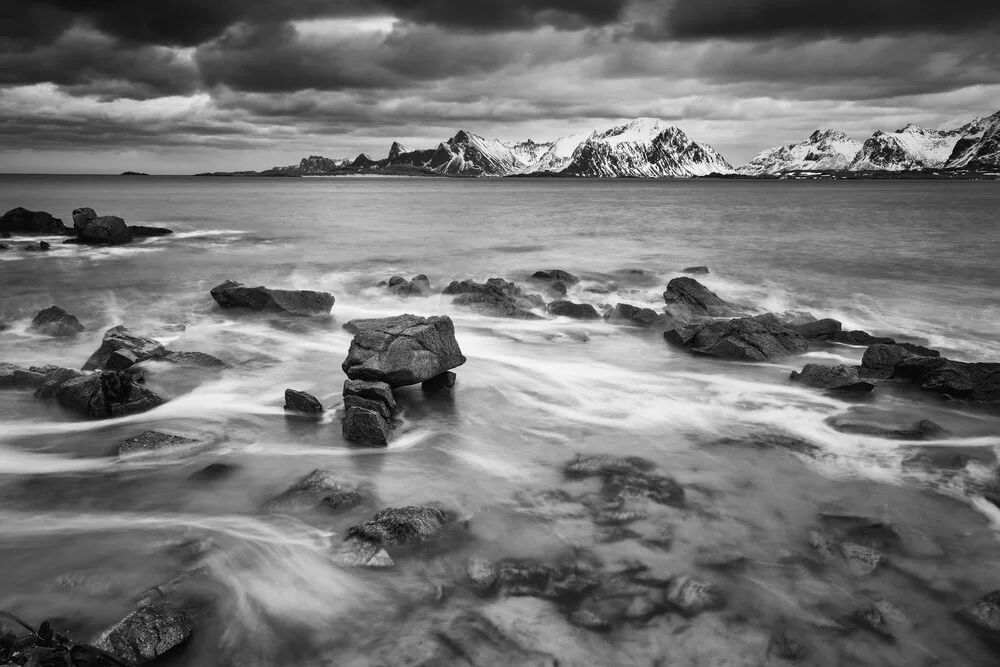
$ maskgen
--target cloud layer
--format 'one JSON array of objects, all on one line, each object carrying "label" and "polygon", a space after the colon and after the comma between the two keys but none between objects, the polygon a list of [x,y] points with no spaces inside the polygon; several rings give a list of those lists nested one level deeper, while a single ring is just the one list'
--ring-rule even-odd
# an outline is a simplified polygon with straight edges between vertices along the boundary
[{"label": "cloud layer", "polygon": [[162,0],[33,0],[3,9],[0,24],[0,171],[115,171],[136,167],[168,173],[216,169],[260,168],[297,161],[303,154],[352,155],[364,150],[380,156],[397,137],[412,145],[433,145],[462,127],[499,138],[549,139],[617,119],[646,115],[668,119],[739,164],[766,146],[797,141],[817,127],[838,127],[858,137],[911,122],[946,127],[997,110],[1000,88],[1000,4],[962,0],[812,0],[518,0],[475,4],[464,0]]}]

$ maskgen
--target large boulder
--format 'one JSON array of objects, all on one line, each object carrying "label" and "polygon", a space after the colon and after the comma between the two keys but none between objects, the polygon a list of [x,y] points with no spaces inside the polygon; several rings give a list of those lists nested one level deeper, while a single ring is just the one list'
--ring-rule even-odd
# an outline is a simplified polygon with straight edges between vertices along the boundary
[{"label": "large boulder", "polygon": [[878,343],[870,346],[864,352],[861,365],[861,372],[867,377],[882,379],[888,378],[892,376],[897,365],[904,360],[915,355],[900,345]]},{"label": "large boulder", "polygon": [[548,312],[552,315],[558,317],[565,317],[582,320],[594,320],[601,319],[601,315],[597,311],[591,304],[580,304],[565,300],[561,300],[550,303],[547,308]]},{"label": "large boulder", "polygon": [[129,229],[134,238],[143,237],[165,236],[173,233],[173,230],[167,228],[133,225],[129,225]]},{"label": "large boulder", "polygon": [[104,633],[93,642],[94,646],[107,652],[128,664],[139,666],[148,663],[170,651],[184,642],[191,634],[193,626],[191,618],[186,613],[166,604],[153,603],[142,606],[128,615]]},{"label": "large boulder", "polygon": [[561,269],[552,269],[548,270],[537,271],[529,277],[529,281],[544,285],[551,285],[560,281],[565,286],[570,286],[578,284],[580,280],[577,276]]},{"label": "large boulder", "polygon": [[9,235],[13,233],[20,234],[53,235],[66,235],[71,234],[72,230],[66,228],[61,220],[44,211],[30,211],[20,206],[6,212],[0,219],[0,234]]},{"label": "large boulder", "polygon": [[833,367],[816,364],[808,364],[799,372],[793,371],[790,376],[791,380],[810,387],[848,393],[865,394],[869,393],[875,388],[876,383],[870,379],[861,377],[858,368],[841,365]]},{"label": "large boulder", "polygon": [[955,361],[938,357],[911,356],[903,360],[895,366],[893,377],[907,380],[919,385],[923,390],[956,398],[978,401],[1000,401],[1000,363],[971,363]]},{"label": "large boulder", "polygon": [[77,411],[88,418],[97,419],[123,416],[145,412],[161,405],[167,401],[150,390],[136,383],[128,373],[115,371],[104,372],[81,376],[61,384],[54,392],[55,399],[63,406]]},{"label": "large boulder", "polygon": [[685,327],[664,332],[665,339],[672,344],[699,354],[740,361],[766,361],[803,353],[808,350],[808,343],[800,334],[785,328],[750,318],[739,318],[726,321],[714,321],[706,324]]},{"label": "large boulder", "polygon": [[115,216],[97,216],[93,209],[87,208],[73,210],[74,227],[79,242],[89,244],[101,244],[118,245],[130,243],[133,239],[132,231],[121,217]]},{"label": "large boulder", "polygon": [[342,368],[350,379],[383,382],[394,388],[423,382],[465,363],[466,359],[460,349],[456,339],[452,320],[446,316],[423,317],[407,314],[394,317],[365,320],[352,320],[345,325],[346,329],[356,333]]},{"label": "large boulder", "polygon": [[345,410],[342,431],[344,439],[364,446],[381,447],[387,447],[391,435],[391,424],[382,411],[376,407],[361,405],[367,399],[360,399],[356,397],[348,397],[354,400],[345,399]]},{"label": "large boulder", "polygon": [[84,376],[84,373],[75,369],[61,368],[57,368],[46,373],[42,382],[36,389],[34,393],[34,398],[45,400],[52,399],[60,387],[67,382]]},{"label": "large boulder", "polygon": [[285,403],[284,410],[288,412],[306,415],[319,415],[323,413],[323,407],[319,400],[309,393],[288,388],[284,392]]},{"label": "large boulder", "polygon": [[30,329],[39,333],[54,337],[67,337],[75,335],[85,329],[78,319],[57,306],[54,305],[38,312],[31,322]]},{"label": "large boulder", "polygon": [[350,527],[347,534],[348,537],[375,544],[384,545],[417,544],[435,537],[456,520],[455,514],[441,508],[429,505],[385,509],[379,512],[369,521]]},{"label": "large boulder", "polygon": [[368,487],[360,487],[344,480],[328,470],[316,469],[296,482],[282,493],[269,500],[264,506],[266,512],[286,512],[317,509],[326,510],[346,510],[357,506],[372,499]]},{"label": "large boulder", "polygon": [[427,296],[431,294],[431,289],[428,276],[421,274],[408,281],[400,276],[394,276],[388,280],[388,289],[399,297],[420,296]]},{"label": "large boulder", "polygon": [[233,308],[254,311],[274,310],[287,312],[295,315],[312,316],[328,316],[336,298],[329,293],[304,290],[284,290],[270,289],[262,286],[250,287],[235,281],[228,280],[209,291],[221,308]]},{"label": "large boulder", "polygon": [[523,319],[541,319],[533,310],[543,308],[545,304],[539,295],[526,293],[513,283],[506,281],[501,278],[492,278],[483,283],[477,283],[471,280],[453,281],[443,290],[442,294],[456,297],[453,303],[487,315]]},{"label": "large boulder", "polygon": [[117,370],[125,370],[121,366],[121,361],[128,359],[135,363],[149,359],[164,357],[169,353],[165,347],[156,340],[137,334],[123,325],[118,325],[107,330],[103,338],[101,346],[91,356],[83,366],[82,370],[93,370],[106,368],[109,361],[115,353],[120,352],[128,354],[120,354],[115,358],[119,361]]},{"label": "large boulder", "polygon": [[807,339],[830,339],[835,337],[842,332],[842,322],[831,318],[827,318],[816,321],[799,323],[791,323],[785,324],[785,327],[797,332]]},{"label": "large boulder", "polygon": [[738,308],[726,302],[713,292],[693,278],[684,276],[670,280],[663,295],[667,313],[683,321],[706,317],[724,317],[737,315]]}]

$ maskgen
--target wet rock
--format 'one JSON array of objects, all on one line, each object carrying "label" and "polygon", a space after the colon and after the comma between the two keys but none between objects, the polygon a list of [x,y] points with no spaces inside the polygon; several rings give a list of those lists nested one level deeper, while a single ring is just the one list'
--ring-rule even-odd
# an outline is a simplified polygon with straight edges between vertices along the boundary
[{"label": "wet rock", "polygon": [[391,427],[391,422],[393,415],[393,410],[391,406],[382,401],[354,395],[344,396],[344,404],[345,414],[355,408],[362,408],[373,411],[380,415]]},{"label": "wet rock", "polygon": [[922,419],[909,428],[890,428],[873,424],[847,421],[838,417],[830,417],[824,421],[835,430],[842,433],[863,435],[895,440],[924,440],[941,438],[945,433],[944,429],[932,421]]},{"label": "wet rock", "polygon": [[41,252],[48,251],[51,247],[49,243],[45,241],[40,241],[36,243],[30,243],[23,246],[22,247],[23,250],[29,252]]},{"label": "wet rock", "polygon": [[85,208],[73,210],[74,225],[78,242],[88,244],[99,244],[118,245],[130,243],[133,239],[132,232],[123,219],[117,216],[97,216],[93,209]]},{"label": "wet rock", "polygon": [[870,379],[862,378],[856,368],[840,365],[833,367],[816,364],[808,364],[799,372],[793,371],[790,376],[791,380],[809,387],[853,394],[867,394],[874,390],[876,383]]},{"label": "wet rock", "polygon": [[652,326],[661,316],[653,310],[649,308],[641,308],[630,304],[618,303],[606,316],[607,321],[614,324],[630,324],[638,326]]},{"label": "wet rock", "polygon": [[358,396],[382,402],[386,404],[394,412],[396,408],[396,404],[392,389],[389,385],[383,382],[347,379],[344,384],[343,391],[344,397],[353,396]]},{"label": "wet rock", "polygon": [[728,437],[713,441],[710,445],[721,446],[736,446],[753,447],[759,449],[776,449],[790,451],[801,454],[813,454],[820,450],[820,447],[810,442],[798,437],[780,433],[759,432],[751,433],[741,437]]},{"label": "wet rock", "polygon": [[470,558],[467,563],[466,570],[467,575],[470,580],[478,590],[485,593],[492,590],[497,581],[497,572],[492,563],[483,559],[477,558]]},{"label": "wet rock", "polygon": [[903,467],[922,467],[933,470],[950,469],[962,469],[973,461],[985,466],[992,466],[998,461],[993,447],[989,446],[911,446],[902,450],[908,455],[903,461]]},{"label": "wet rock", "polygon": [[643,538],[644,544],[651,547],[662,550],[669,550],[673,544],[675,532],[674,526],[668,523],[661,523],[655,525],[651,533]]},{"label": "wet rock", "polygon": [[611,622],[604,618],[589,610],[582,609],[574,611],[568,616],[569,622],[574,625],[589,630],[599,632],[607,632],[611,630],[612,626]]},{"label": "wet rock", "polygon": [[451,371],[447,371],[421,383],[423,391],[434,392],[453,388],[457,380],[457,375]]},{"label": "wet rock", "polygon": [[214,300],[224,309],[241,309],[251,311],[281,311],[300,316],[323,317],[328,316],[335,302],[335,297],[329,293],[305,290],[288,290],[272,289],[261,286],[249,287],[239,282],[228,280],[209,291]]},{"label": "wet rock", "polygon": [[641,540],[643,535],[625,526],[612,526],[607,529],[599,533],[598,538],[601,543],[610,544],[622,542],[628,540]]},{"label": "wet rock", "polygon": [[895,344],[894,338],[886,337],[877,337],[867,332],[859,330],[845,331],[836,332],[827,338],[834,342],[858,346],[868,346],[876,344]]},{"label": "wet rock", "polygon": [[646,518],[646,513],[638,510],[620,509],[608,509],[597,512],[594,516],[594,523],[600,526],[620,526],[635,522]]},{"label": "wet rock", "polygon": [[700,551],[695,560],[695,565],[703,568],[726,572],[743,570],[747,563],[747,558],[742,552],[734,548],[720,548],[716,549],[708,549]]},{"label": "wet rock", "polygon": [[810,322],[804,322],[799,324],[785,323],[786,327],[798,333],[808,339],[830,339],[834,337],[842,331],[842,323],[834,319],[828,318],[823,319]]},{"label": "wet rock", "polygon": [[103,366],[105,370],[123,371],[138,363],[139,359],[136,354],[129,350],[122,349],[112,352]]},{"label": "wet rock", "polygon": [[651,460],[636,456],[620,457],[608,455],[596,455],[598,456],[579,457],[567,465],[564,471],[566,476],[578,478],[614,474],[635,474],[648,472],[655,469],[656,464]]},{"label": "wet rock", "polygon": [[462,354],[455,336],[453,321],[448,316],[421,317],[413,315],[402,315],[394,317],[371,320],[354,320],[345,325],[348,330],[356,333],[342,367],[349,379],[384,382],[394,388],[424,382],[465,363],[466,359]]},{"label": "wet rock", "polygon": [[1000,363],[966,363],[938,357],[911,356],[901,361],[895,366],[893,377],[903,379],[919,385],[922,390],[955,398],[968,399],[976,401],[1000,401]]},{"label": "wet rock", "polygon": [[801,335],[788,329],[762,323],[751,318],[739,318],[727,321],[718,321],[667,331],[663,335],[669,343],[699,354],[740,361],[768,361],[806,352],[809,345]]},{"label": "wet rock", "polygon": [[725,597],[718,587],[706,581],[687,576],[679,576],[672,579],[667,589],[666,598],[667,602],[689,618],[695,616],[705,611],[724,609],[726,602]]},{"label": "wet rock", "polygon": [[371,500],[370,490],[366,487],[353,484],[326,470],[316,469],[270,500],[264,506],[264,510],[272,513],[316,509],[342,510],[355,507]]},{"label": "wet rock", "polygon": [[398,508],[391,508],[378,512],[372,520],[351,527],[348,531],[348,537],[383,545],[418,544],[438,536],[446,527],[455,522],[456,516],[452,513],[435,506],[424,505]]},{"label": "wet rock", "polygon": [[550,285],[557,282],[561,282],[567,286],[577,285],[580,281],[578,277],[566,271],[558,269],[550,269],[536,272],[530,276],[529,281],[537,283],[546,284]]},{"label": "wet rock", "polygon": [[[54,397],[58,388],[67,382],[78,378],[84,375],[81,371],[74,369],[58,368],[49,372],[44,376],[43,381],[38,387],[34,394],[34,398],[46,400]],[[2,384],[2,373],[0,373],[0,384]]]},{"label": "wet rock", "polygon": [[485,283],[476,283],[470,280],[452,281],[441,294],[455,296],[452,303],[486,315],[519,319],[541,319],[533,310],[543,308],[545,304],[540,296],[524,292],[516,285],[501,278],[491,278]]},{"label": "wet rock", "polygon": [[17,207],[6,212],[0,219],[0,234],[5,234],[4,238],[9,238],[11,233],[21,234],[64,235],[72,233],[70,229],[66,228],[61,220],[44,211],[31,211],[21,207]]},{"label": "wet rock", "polygon": [[706,275],[710,273],[708,266],[692,266],[682,269],[681,273],[684,273],[694,275]]},{"label": "wet rock", "polygon": [[431,289],[428,276],[421,274],[416,276],[409,282],[400,276],[393,276],[388,282],[388,289],[398,296],[402,297],[415,296],[427,296],[431,294]]},{"label": "wet rock", "polygon": [[306,392],[286,388],[284,395],[285,400],[284,411],[308,415],[318,415],[323,413],[323,406],[314,396]]},{"label": "wet rock", "polygon": [[589,304],[579,304],[564,300],[552,302],[548,305],[547,310],[551,315],[558,317],[566,317],[581,320],[594,320],[601,319],[601,316],[593,306]]},{"label": "wet rock", "polygon": [[222,480],[231,476],[240,468],[236,465],[218,462],[215,462],[208,465],[190,475],[189,479],[195,482],[202,483],[208,483]]},{"label": "wet rock", "polygon": [[737,308],[726,302],[713,292],[693,278],[685,277],[680,277],[671,280],[668,284],[663,296],[666,306],[666,312],[682,321],[689,321],[693,319],[707,317],[723,317],[737,315]]},{"label": "wet rock", "polygon": [[647,499],[659,504],[679,507],[684,505],[685,495],[683,487],[673,478],[666,475],[645,473],[641,474],[635,473],[627,475],[615,474],[606,476],[603,481],[602,494],[607,498],[614,499],[618,502]]},{"label": "wet rock", "polygon": [[808,651],[806,647],[784,629],[780,628],[775,628],[772,632],[769,641],[767,651],[767,656],[774,656],[782,660],[795,661],[800,661],[808,657]]},{"label": "wet rock", "polygon": [[549,667],[560,663],[554,656],[534,650],[525,646],[516,638],[478,611],[467,611],[456,616],[446,628],[433,634],[449,649],[448,655],[440,655],[420,663],[426,667],[433,665],[469,665],[497,667]]},{"label": "wet rock", "polygon": [[886,344],[878,343],[870,346],[866,349],[862,359],[862,370],[868,377],[885,379],[892,376],[895,368],[901,361],[914,355],[904,348],[894,344]]},{"label": "wet rock", "polygon": [[173,230],[167,228],[136,225],[129,225],[129,230],[134,238],[151,237],[165,236],[173,233]]},{"label": "wet rock", "polygon": [[193,624],[191,618],[185,613],[169,605],[152,603],[135,610],[104,633],[94,642],[95,646],[133,665],[143,665],[163,655],[182,644],[192,633]]},{"label": "wet rock", "polygon": [[119,457],[141,454],[146,454],[168,449],[180,447],[189,447],[198,443],[197,440],[155,431],[145,431],[139,435],[125,440],[116,446],[116,450]]},{"label": "wet rock", "polygon": [[[342,427],[342,436],[350,442],[366,446],[386,447],[391,436],[391,425],[381,411],[357,404],[365,400],[358,397],[348,397],[345,401],[345,412]],[[352,400],[352,404],[348,404],[347,400]]]},{"label": "wet rock", "polygon": [[34,366],[26,368],[11,363],[0,363],[0,388],[30,389],[41,387],[56,371],[63,370],[55,366],[38,367]]},{"label": "wet rock", "polygon": [[859,544],[853,543],[845,543],[841,545],[841,553],[847,563],[849,570],[853,573],[860,576],[866,576],[871,574],[884,562],[885,558],[883,554],[877,549]]},{"label": "wet rock", "polygon": [[118,325],[107,330],[104,335],[101,346],[91,356],[83,366],[83,370],[103,369],[113,353],[120,350],[128,352],[135,356],[136,362],[167,356],[167,349],[156,340],[137,334],[123,325]]},{"label": "wet rock", "polygon": [[1000,652],[1000,590],[996,590],[985,595],[957,612],[957,617],[978,634],[996,650]]},{"label": "wet rock", "polygon": [[30,325],[31,330],[53,337],[68,337],[73,336],[85,329],[78,319],[57,306],[54,305],[46,309],[39,311],[33,319]]},{"label": "wet rock", "polygon": [[63,383],[55,391],[54,396],[59,403],[65,407],[73,409],[87,417],[95,419],[124,416],[144,412],[164,404],[165,400],[150,390],[134,382],[131,376],[124,372],[112,371],[105,371],[100,373],[76,378]]},{"label": "wet rock", "polygon": [[220,359],[210,354],[199,352],[175,351],[169,351],[160,360],[179,366],[193,368],[226,368],[230,365]]},{"label": "wet rock", "polygon": [[861,628],[869,631],[883,639],[892,642],[896,641],[886,618],[877,606],[873,604],[866,608],[857,611],[851,615],[847,621]]},{"label": "wet rock", "polygon": [[360,539],[348,538],[344,543],[341,549],[333,555],[333,563],[348,567],[367,567],[377,569],[390,568],[394,566],[394,562],[386,550],[379,545]]}]

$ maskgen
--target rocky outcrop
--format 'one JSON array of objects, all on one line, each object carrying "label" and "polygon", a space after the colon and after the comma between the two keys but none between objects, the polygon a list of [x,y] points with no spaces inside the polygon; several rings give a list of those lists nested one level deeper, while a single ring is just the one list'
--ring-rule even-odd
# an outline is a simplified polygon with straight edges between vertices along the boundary
[{"label": "rocky outcrop", "polygon": [[265,511],[273,513],[315,509],[324,510],[344,510],[356,507],[371,500],[371,493],[369,489],[348,482],[329,471],[317,469],[302,478],[283,492],[270,500],[264,506]]},{"label": "rocky outcrop", "polygon": [[351,527],[347,532],[348,537],[379,545],[397,545],[418,544],[437,537],[444,529],[455,522],[457,515],[439,507],[427,505],[385,509],[379,512],[369,521]]},{"label": "rocky outcrop", "polygon": [[927,420],[920,420],[910,427],[903,427],[891,428],[874,424],[849,421],[841,417],[834,416],[823,421],[837,431],[843,433],[876,437],[894,440],[925,440],[941,438],[944,433],[944,429],[933,421]]},{"label": "rocky outcrop", "polygon": [[561,269],[551,269],[536,272],[529,277],[529,281],[543,285],[550,285],[557,282],[561,282],[565,286],[572,286],[577,284],[581,281],[577,276]]},{"label": "rocky outcrop", "polygon": [[853,394],[867,394],[874,390],[876,384],[873,380],[860,376],[858,368],[841,365],[833,367],[816,364],[808,364],[799,372],[793,371],[790,376],[791,380],[809,387]]},{"label": "rocky outcrop", "polygon": [[123,325],[118,325],[107,330],[103,338],[101,346],[91,356],[83,366],[83,370],[105,369],[114,354],[118,353],[113,364],[115,370],[122,370],[135,363],[149,359],[165,357],[168,353],[165,347],[156,340],[137,334]]},{"label": "rocky outcrop", "polygon": [[958,611],[957,616],[960,620],[972,629],[986,642],[992,646],[994,650],[1000,652],[1000,590],[995,590],[974,601],[970,604]]},{"label": "rocky outcrop", "polygon": [[58,371],[65,370],[53,365],[24,367],[8,363],[0,363],[0,387],[23,389],[37,388],[42,385]]},{"label": "rocky outcrop", "polygon": [[491,278],[485,283],[477,283],[471,280],[452,281],[441,294],[455,296],[452,303],[483,314],[500,317],[508,317],[520,319],[541,319],[531,310],[544,308],[544,301],[539,295],[526,293],[513,283],[506,281],[501,278]]},{"label": "rocky outcrop", "polygon": [[219,369],[228,367],[228,364],[220,359],[210,354],[200,352],[178,351],[168,351],[166,355],[156,358],[162,361],[178,366],[193,368]]},{"label": "rocky outcrop", "polygon": [[809,344],[801,335],[788,329],[751,318],[738,318],[726,321],[716,321],[701,325],[688,326],[663,332],[665,339],[673,345],[687,349],[695,353],[738,361],[768,361],[806,352]]},{"label": "rocky outcrop", "polygon": [[825,318],[819,320],[797,324],[786,324],[785,327],[797,332],[804,337],[808,339],[832,339],[842,332],[842,323],[832,318]]},{"label": "rocky outcrop", "polygon": [[116,449],[119,457],[141,454],[147,454],[167,449],[182,447],[188,447],[197,444],[197,440],[155,431],[146,431],[138,435],[123,441],[117,445]]},{"label": "rocky outcrop", "polygon": [[214,299],[223,309],[242,309],[250,311],[281,311],[296,315],[319,317],[329,315],[336,298],[329,293],[304,290],[286,290],[270,289],[262,286],[250,287],[235,281],[228,280],[209,291]]},{"label": "rocky outcrop", "polygon": [[400,297],[419,296],[429,296],[432,292],[428,277],[424,273],[414,277],[409,281],[400,276],[394,276],[390,278],[387,284],[389,290],[393,293]]},{"label": "rocky outcrop", "polygon": [[394,388],[423,382],[465,363],[466,359],[462,354],[456,339],[452,320],[446,316],[422,317],[408,314],[394,317],[366,320],[352,320],[345,325],[346,329],[356,333],[342,368],[350,379],[383,382]]},{"label": "rocky outcrop", "polygon": [[173,233],[173,230],[167,228],[133,225],[129,225],[128,228],[134,238],[151,237],[155,237],[169,235]]},{"label": "rocky outcrop", "polygon": [[53,337],[70,337],[86,329],[78,319],[57,306],[54,305],[38,312],[31,322],[30,329],[36,332]]},{"label": "rocky outcrop", "polygon": [[150,390],[136,383],[128,373],[114,371],[105,371],[72,379],[60,385],[54,392],[54,396],[59,403],[65,407],[70,408],[89,418],[98,419],[124,416],[148,411],[163,404],[165,400]]},{"label": "rocky outcrop", "polygon": [[909,381],[920,386],[922,390],[954,398],[974,401],[991,402],[1000,401],[1000,363],[971,363],[955,361],[938,357],[911,356],[899,362],[895,367],[892,377]]},{"label": "rocky outcrop", "polygon": [[451,371],[445,371],[445,372],[421,383],[422,390],[429,392],[435,392],[454,388],[457,381],[457,375]]},{"label": "rocky outcrop", "polygon": [[601,319],[601,315],[597,311],[591,304],[580,304],[565,300],[560,300],[548,304],[547,311],[552,315],[558,317],[564,317],[581,320],[596,320]]},{"label": "rocky outcrop", "polygon": [[306,392],[286,388],[284,395],[285,400],[284,409],[287,412],[305,415],[319,415],[323,413],[323,406],[314,396]]},{"label": "rocky outcrop", "polygon": [[701,265],[697,266],[686,267],[680,271],[683,273],[694,275],[706,275],[710,273],[710,269],[706,266]]},{"label": "rocky outcrop", "polygon": [[713,292],[693,278],[683,276],[670,280],[663,295],[666,306],[666,312],[673,317],[686,322],[700,318],[733,316],[737,314],[737,308],[726,302]]},{"label": "rocky outcrop", "polygon": [[30,211],[20,206],[6,212],[0,219],[0,234],[59,235],[70,235],[73,231],[65,227],[61,220],[44,211]]},{"label": "rocky outcrop", "polygon": [[349,380],[345,382],[343,393],[344,407],[343,436],[347,441],[369,446],[387,446],[392,427],[392,418],[396,407],[396,403],[389,384],[379,381]]},{"label": "rocky outcrop", "polygon": [[95,646],[132,665],[139,666],[144,665],[166,654],[180,645],[191,635],[193,627],[192,620],[188,614],[167,604],[153,603],[143,606],[129,614],[94,641]]},{"label": "rocky outcrop", "polygon": [[914,355],[910,351],[898,345],[878,343],[870,346],[866,349],[862,359],[861,372],[867,377],[879,379],[884,379],[892,376],[896,366],[905,359]]},{"label": "rocky outcrop", "polygon": [[[614,307],[605,317],[609,323],[616,324],[629,324],[639,326],[652,326],[662,318],[668,317],[659,314],[651,308],[644,308],[630,304],[618,303]],[[672,322],[676,324],[676,321],[670,318]]]},{"label": "rocky outcrop", "polygon": [[34,393],[34,397],[38,399],[46,400],[54,398],[56,392],[62,385],[71,380],[84,376],[84,373],[76,369],[58,368],[45,373],[42,383],[38,385]]},{"label": "rocky outcrop", "polygon": [[132,231],[121,217],[115,216],[97,216],[95,211],[90,208],[80,208],[73,211],[74,226],[78,242],[88,244],[99,244],[118,245],[130,243],[133,239]]}]

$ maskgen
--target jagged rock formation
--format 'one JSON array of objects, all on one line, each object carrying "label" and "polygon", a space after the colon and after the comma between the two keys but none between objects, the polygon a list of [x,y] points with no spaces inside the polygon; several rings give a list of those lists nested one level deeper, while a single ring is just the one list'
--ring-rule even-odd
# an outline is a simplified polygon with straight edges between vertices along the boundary
[{"label": "jagged rock formation", "polygon": [[987,171],[1000,169],[1000,111],[990,117],[972,122],[973,126],[958,140],[945,166],[950,169],[967,169]]},{"label": "jagged rock formation", "polygon": [[774,175],[796,171],[829,170],[843,170],[849,167],[862,147],[861,143],[850,138],[843,132],[835,130],[816,130],[807,140],[800,143],[767,149],[763,151],[747,164],[738,168],[737,173],[751,176]]}]

